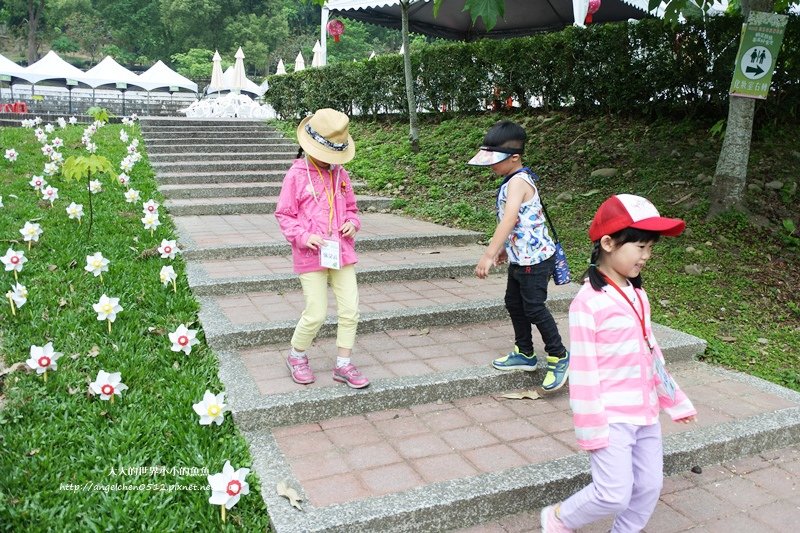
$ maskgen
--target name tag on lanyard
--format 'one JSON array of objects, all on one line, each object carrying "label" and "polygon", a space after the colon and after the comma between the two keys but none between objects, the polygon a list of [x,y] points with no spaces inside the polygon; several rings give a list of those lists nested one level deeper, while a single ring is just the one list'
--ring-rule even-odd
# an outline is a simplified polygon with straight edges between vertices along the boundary
[{"label": "name tag on lanyard", "polygon": [[653,354],[654,360],[654,370],[665,392],[669,397],[673,403],[675,399],[676,384],[666,369],[660,358],[655,354]]},{"label": "name tag on lanyard", "polygon": [[321,248],[320,249],[320,265],[325,268],[340,270],[341,257],[339,241],[329,240],[325,239]]}]

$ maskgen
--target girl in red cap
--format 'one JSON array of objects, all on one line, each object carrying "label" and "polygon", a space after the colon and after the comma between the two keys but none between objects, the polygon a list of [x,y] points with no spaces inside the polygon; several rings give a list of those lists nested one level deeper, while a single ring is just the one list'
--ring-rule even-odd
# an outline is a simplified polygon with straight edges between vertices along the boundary
[{"label": "girl in red cap", "polygon": [[612,533],[639,532],[645,527],[657,504],[663,481],[663,454],[659,412],[662,407],[676,422],[687,423],[695,420],[696,410],[666,370],[664,358],[652,331],[648,297],[642,288],[641,271],[651,255],[653,246],[661,235],[678,236],[686,226],[684,220],[661,217],[653,204],[638,195],[620,194],[611,197],[600,206],[590,226],[589,235],[594,244],[589,267],[583,285],[570,307],[570,401],[579,447],[590,452],[592,483],[563,502],[543,509],[541,513],[542,532],[551,533],[569,532],[609,515],[615,515]]}]

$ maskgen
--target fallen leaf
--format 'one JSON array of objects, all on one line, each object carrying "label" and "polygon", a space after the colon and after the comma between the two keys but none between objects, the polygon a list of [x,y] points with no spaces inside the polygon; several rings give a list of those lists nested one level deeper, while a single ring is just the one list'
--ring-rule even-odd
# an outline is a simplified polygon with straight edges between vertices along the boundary
[{"label": "fallen leaf", "polygon": [[282,496],[287,498],[292,506],[302,511],[303,510],[299,503],[302,499],[294,488],[290,487],[287,480],[281,480],[277,485],[276,489],[279,496]]},{"label": "fallen leaf", "polygon": [[167,332],[165,328],[161,327],[155,327],[151,326],[149,327],[148,328],[148,332],[154,335],[164,336]]},{"label": "fallen leaf", "polygon": [[73,395],[79,392],[80,389],[76,388],[68,387],[68,393],[71,395]]},{"label": "fallen leaf", "polygon": [[671,203],[673,204],[671,205],[676,205],[690,198],[693,194],[693,192],[691,192],[676,200]]},{"label": "fallen leaf", "polygon": [[87,352],[87,356],[93,358],[98,356],[100,352],[99,346],[95,345]]},{"label": "fallen leaf", "polygon": [[417,332],[413,332],[409,333],[409,336],[421,336],[428,335],[430,332],[429,328],[423,328]]},{"label": "fallen leaf", "polygon": [[581,196],[586,197],[592,196],[601,192],[599,189],[591,189],[591,190],[584,193],[581,193]]},{"label": "fallen leaf", "polygon": [[178,370],[180,369],[180,364],[176,361],[175,361],[172,366],[173,369],[177,371]]},{"label": "fallen leaf", "polygon": [[70,358],[73,360],[77,360],[80,356],[80,354],[78,353],[74,353],[70,355]]},{"label": "fallen leaf", "polygon": [[58,305],[62,308],[66,306],[67,305],[67,301],[63,298],[60,298],[59,301]]},{"label": "fallen leaf", "polygon": [[53,272],[58,269],[58,266],[54,264],[49,264],[47,268],[49,270],[47,271]]},{"label": "fallen leaf", "polygon": [[27,452],[28,457],[29,456],[33,456],[39,453],[40,451],[40,449],[38,447]]},{"label": "fallen leaf", "polygon": [[540,398],[539,394],[533,390],[529,390],[527,391],[507,393],[502,395],[501,397],[511,399],[530,399],[534,400]]},{"label": "fallen leaf", "polygon": [[731,342],[736,342],[737,338],[732,336],[719,336],[718,339],[724,342],[728,342],[733,343]]},{"label": "fallen leaf", "polygon": [[[76,260],[72,260],[68,265],[69,268],[74,268],[77,266],[77,262]],[[71,284],[70,287],[72,287]]]}]

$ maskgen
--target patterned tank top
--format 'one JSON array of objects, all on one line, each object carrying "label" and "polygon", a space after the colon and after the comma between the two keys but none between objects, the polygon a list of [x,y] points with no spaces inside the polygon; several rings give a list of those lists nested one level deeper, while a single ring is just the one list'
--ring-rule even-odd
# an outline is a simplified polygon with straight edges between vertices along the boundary
[{"label": "patterned tank top", "polygon": [[540,197],[535,182],[539,177],[527,168],[523,168],[505,180],[499,189],[496,204],[498,222],[503,218],[508,195],[508,185],[512,179],[522,179],[534,188],[534,193],[531,199],[520,205],[517,222],[505,243],[509,263],[525,266],[535,265],[549,259],[555,252],[555,244],[549,233],[545,220]]}]

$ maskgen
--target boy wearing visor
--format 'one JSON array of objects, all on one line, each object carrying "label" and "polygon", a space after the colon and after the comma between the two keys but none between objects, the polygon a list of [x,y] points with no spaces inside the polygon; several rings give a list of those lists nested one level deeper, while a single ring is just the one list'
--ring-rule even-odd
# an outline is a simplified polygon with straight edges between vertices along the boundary
[{"label": "boy wearing visor", "polygon": [[489,166],[495,174],[504,178],[498,190],[496,205],[498,223],[490,242],[475,269],[476,277],[483,279],[488,276],[490,268],[508,261],[508,277],[505,301],[515,334],[515,346],[512,352],[493,361],[491,366],[500,370],[514,370],[535,371],[538,367],[532,337],[532,326],[536,326],[544,342],[547,355],[547,371],[542,387],[547,391],[553,391],[562,387],[568,379],[569,354],[563,344],[555,320],[546,306],[548,282],[555,267],[555,244],[547,228],[541,200],[536,185],[538,176],[522,164],[521,158],[527,137],[524,128],[510,121],[500,121],[487,132],[481,149],[467,164],[478,166]]}]

